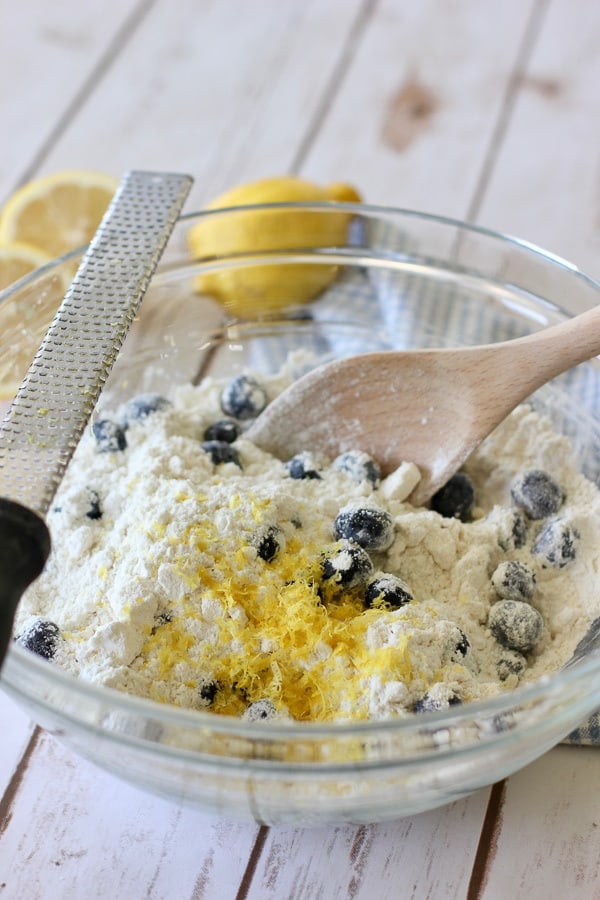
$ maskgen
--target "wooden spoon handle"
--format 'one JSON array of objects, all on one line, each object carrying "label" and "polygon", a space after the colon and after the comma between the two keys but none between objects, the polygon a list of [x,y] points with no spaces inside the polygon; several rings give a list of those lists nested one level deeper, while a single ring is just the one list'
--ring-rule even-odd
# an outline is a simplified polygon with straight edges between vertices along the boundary
[{"label": "wooden spoon handle", "polygon": [[486,347],[485,354],[498,357],[506,371],[518,371],[518,381],[523,398],[553,378],[580,363],[600,354],[600,305],[574,318],[526,336]]}]

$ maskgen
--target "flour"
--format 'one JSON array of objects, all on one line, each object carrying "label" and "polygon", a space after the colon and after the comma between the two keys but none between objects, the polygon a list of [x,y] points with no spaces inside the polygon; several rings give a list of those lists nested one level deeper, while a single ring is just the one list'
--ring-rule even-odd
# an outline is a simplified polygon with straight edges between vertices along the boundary
[{"label": "flour", "polygon": [[[205,430],[224,416],[220,398],[224,384],[207,379],[199,387],[179,386],[166,402],[143,398],[130,408],[126,428],[117,424],[128,412],[126,407],[80,443],[48,518],[54,548],[44,574],[28,591],[18,610],[16,638],[81,678],[166,703],[250,718],[277,716],[305,720],[388,718],[488,697],[562,667],[597,614],[600,594],[600,494],[577,470],[567,441],[541,416],[525,405],[517,409],[469,460],[464,469],[474,488],[475,503],[467,521],[411,506],[407,499],[420,476],[410,461],[381,481],[359,457],[342,465],[306,451],[291,465],[274,458],[245,439],[241,414],[235,443],[203,448]],[[533,519],[516,506],[510,487],[527,470],[545,470],[559,486],[560,509],[542,519]],[[511,646],[510,633],[541,621],[530,645]],[[351,527],[356,509],[362,516],[361,546],[335,530]],[[282,375],[263,384],[270,399],[286,385]],[[372,522],[381,530],[369,547]],[[526,584],[528,596],[520,598],[518,584]],[[510,583],[508,600],[498,585]],[[514,620],[516,609],[528,615]]]}]

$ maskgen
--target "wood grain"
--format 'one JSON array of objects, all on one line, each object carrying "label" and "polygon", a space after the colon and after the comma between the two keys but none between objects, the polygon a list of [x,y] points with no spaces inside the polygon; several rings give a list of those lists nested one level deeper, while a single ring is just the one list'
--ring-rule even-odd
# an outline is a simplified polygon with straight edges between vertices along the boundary
[{"label": "wood grain", "polygon": [[488,871],[483,898],[568,898],[572,900],[596,900],[600,897],[600,855],[598,851],[600,834],[600,758],[597,748],[569,747],[563,745],[508,779],[501,824],[496,837],[497,849]]},{"label": "wood grain", "polygon": [[[241,180],[294,170],[320,181],[354,181],[368,200],[458,216],[473,212],[480,223],[523,235],[598,272],[598,98],[600,9],[596,0],[513,0],[487,5],[474,0],[333,0],[298,3],[234,0],[109,0],[101,4],[29,0],[12,6],[0,32],[1,111],[5,137],[0,162],[0,191],[5,195],[25,177],[70,166],[102,169],[118,175],[130,167],[189,169],[197,178],[193,206]],[[489,790],[442,809],[385,825],[308,831],[229,824],[141,792],[96,769],[47,736],[31,744],[32,723],[1,693],[0,788],[10,785],[0,855],[1,900],[209,898],[404,898],[463,899],[470,887],[485,900],[598,900],[600,833],[597,817],[600,758],[596,750],[559,747],[507,781],[502,810],[488,807]],[[472,866],[485,861],[485,878],[474,879]]]},{"label": "wood grain", "polygon": [[[553,0],[544,18],[528,65],[520,74],[518,94],[510,125],[506,132],[485,197],[478,213],[479,223],[522,237],[570,260],[596,278],[600,277],[600,185],[598,123],[600,119],[600,52],[600,24],[596,0]],[[571,307],[567,296],[563,304],[573,312],[581,311]]]},{"label": "wood grain", "polygon": [[[138,29],[126,52],[119,57],[44,161],[43,169],[48,171],[75,160],[86,159],[88,167],[107,169],[117,174],[131,167],[194,172],[195,182],[187,207],[193,209],[237,182],[289,171],[329,84],[361,6],[360,0],[282,4],[266,0],[252,2],[252,14],[243,0],[177,0],[157,4]],[[233,26],[242,20],[244,28]]]},{"label": "wood grain", "polygon": [[258,826],[227,823],[161,800],[123,783],[78,758],[47,734],[43,736],[31,762],[27,778],[21,785],[3,835],[0,862],[0,896],[14,900],[63,897],[72,900],[119,898],[235,897]]},{"label": "wood grain", "polygon": [[413,4],[382,0],[358,44],[354,61],[302,170],[307,176],[329,180],[343,172],[345,178],[361,186],[368,202],[411,208],[462,218],[469,206],[504,100],[507,81],[511,76],[523,32],[527,29],[533,2],[514,0],[495,5],[492,28],[487,5],[468,2],[441,3],[431,0]]},{"label": "wood grain", "polygon": [[[122,47],[126,36],[150,4],[150,0],[106,0],[101,4],[65,2],[49,4],[42,0],[28,0],[24,3],[11,4],[10,16],[5,8],[0,29],[0,54],[3,89],[1,99],[3,143],[0,158],[0,198],[4,198],[22,182],[37,173],[37,163],[46,146],[85,101],[85,92],[90,79],[96,80],[115,47]],[[86,157],[78,157],[68,164],[74,167],[87,168]],[[62,158],[57,167],[62,169],[66,162]]]},{"label": "wood grain", "polygon": [[[489,791],[481,791],[471,797],[438,810],[382,825],[309,830],[271,830],[247,895],[248,900],[267,900],[284,897],[288,900],[371,900],[376,896],[378,900],[420,900],[425,897],[452,898],[465,897]],[[461,848],[459,854],[452,851],[457,845]]]}]

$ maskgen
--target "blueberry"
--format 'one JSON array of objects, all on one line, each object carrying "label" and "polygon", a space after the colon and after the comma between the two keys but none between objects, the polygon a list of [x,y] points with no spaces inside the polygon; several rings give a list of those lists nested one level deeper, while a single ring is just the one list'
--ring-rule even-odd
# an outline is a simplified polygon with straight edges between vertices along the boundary
[{"label": "blueberry", "polygon": [[138,420],[144,420],[153,413],[165,409],[172,404],[164,397],[156,393],[144,393],[133,398],[126,403],[123,413],[123,421],[126,427],[131,421]]},{"label": "blueberry", "polygon": [[457,627],[457,633],[456,642],[451,652],[451,657],[454,662],[458,659],[466,657],[471,645],[465,633],[461,629]]},{"label": "blueberry", "polygon": [[102,518],[103,513],[98,492],[94,490],[88,490],[89,504],[89,509],[85,512],[86,517],[92,520],[97,520]]},{"label": "blueberry", "polygon": [[534,573],[526,564],[516,561],[505,561],[499,564],[492,575],[492,584],[497,595],[502,599],[529,601],[533,598],[536,584],[536,578]]},{"label": "blueberry", "polygon": [[527,536],[527,523],[523,514],[518,510],[512,510],[513,518],[509,534],[506,539],[504,549],[518,549],[524,546]]},{"label": "blueberry", "polygon": [[542,470],[532,469],[518,476],[513,482],[511,489],[511,495],[516,505],[524,510],[531,519],[540,519],[555,514],[560,508],[565,498],[562,489],[550,475]]},{"label": "blueberry", "polygon": [[332,466],[336,469],[343,472],[354,482],[359,484],[364,482],[368,482],[374,487],[378,486],[381,479],[381,471],[379,466],[367,453],[357,450],[350,450],[340,455],[334,459]]},{"label": "blueberry", "polygon": [[291,478],[298,480],[308,479],[317,480],[321,479],[318,469],[318,465],[313,455],[308,450],[295,455],[285,463],[285,467]]},{"label": "blueberry", "polygon": [[577,554],[577,546],[580,536],[577,529],[570,527],[563,519],[555,519],[549,521],[539,532],[532,547],[532,553],[542,559],[544,563],[556,568],[563,568],[575,559]]},{"label": "blueberry", "polygon": [[206,428],[203,436],[205,441],[219,441],[229,443],[234,443],[240,435],[240,428],[238,423],[231,419],[219,419]]},{"label": "blueberry", "polygon": [[400,578],[393,574],[383,573],[369,582],[365,593],[365,605],[372,608],[397,609],[413,600],[413,595],[408,585]]},{"label": "blueberry", "polygon": [[253,722],[266,720],[274,718],[276,715],[276,709],[273,703],[267,699],[261,699],[252,703],[248,706],[243,714],[242,718],[247,721]]},{"label": "blueberry", "polygon": [[255,543],[257,554],[260,558],[267,562],[272,561],[281,550],[283,536],[279,528],[275,526],[268,526],[262,534],[257,539]]},{"label": "blueberry", "polygon": [[154,616],[154,623],[152,629],[152,634],[155,634],[158,629],[172,621],[172,617],[170,613],[166,611],[163,611]]},{"label": "blueberry", "polygon": [[440,691],[436,692],[428,692],[416,701],[413,707],[413,711],[417,713],[431,712],[448,708],[454,705],[458,705],[462,702],[459,696],[454,692],[447,692]]},{"label": "blueberry", "polygon": [[323,585],[329,592],[334,593],[364,588],[372,572],[372,564],[367,552],[357,544],[348,540],[340,540],[330,551],[325,553],[322,558],[322,567]]},{"label": "blueberry", "polygon": [[392,517],[388,512],[382,509],[371,507],[359,508],[345,508],[340,511],[335,520],[334,525],[335,536],[339,539],[344,538],[355,542],[366,550],[381,551],[388,549],[394,540],[394,525]]},{"label": "blueberry", "polygon": [[526,653],[532,650],[542,637],[544,627],[541,615],[533,606],[526,602],[514,600],[501,600],[491,606],[488,621],[488,626],[495,639],[504,647],[522,653]]},{"label": "blueberry", "polygon": [[527,661],[523,654],[513,650],[505,649],[501,656],[497,659],[496,668],[498,676],[501,681],[505,681],[510,676],[515,674],[518,678],[524,672],[527,666]]},{"label": "blueberry", "polygon": [[498,546],[506,553],[519,549],[525,545],[528,532],[528,520],[522,510],[515,507],[507,508],[495,506],[487,516],[487,521],[496,527]]},{"label": "blueberry", "polygon": [[232,462],[241,469],[241,465],[238,453],[232,445],[224,441],[216,440],[209,440],[201,444],[202,450],[209,455],[213,464],[216,465]]},{"label": "blueberry", "polygon": [[225,414],[243,420],[254,418],[266,407],[268,401],[266,391],[254,377],[246,375],[240,375],[232,380],[223,390],[220,398],[221,408]]},{"label": "blueberry", "polygon": [[100,419],[93,423],[92,430],[97,442],[97,448],[99,452],[115,452],[122,451],[128,446],[124,429],[118,424],[109,419]]},{"label": "blueberry", "polygon": [[200,699],[207,705],[211,705],[213,702],[218,690],[218,686],[217,681],[205,681],[200,687],[199,692]]},{"label": "blueberry", "polygon": [[60,638],[60,631],[57,625],[53,622],[41,619],[39,619],[34,622],[23,632],[16,637],[16,642],[21,646],[30,651],[35,653],[45,659],[51,659],[54,657],[57,645]]},{"label": "blueberry", "polygon": [[474,502],[474,488],[471,480],[466,473],[458,472],[450,478],[448,482],[434,494],[431,500],[431,508],[443,516],[449,518],[455,518],[468,522]]}]

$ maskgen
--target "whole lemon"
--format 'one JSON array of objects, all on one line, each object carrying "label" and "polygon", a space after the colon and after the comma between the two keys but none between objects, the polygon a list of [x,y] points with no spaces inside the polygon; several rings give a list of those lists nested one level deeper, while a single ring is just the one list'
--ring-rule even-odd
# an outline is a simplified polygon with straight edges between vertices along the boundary
[{"label": "whole lemon", "polygon": [[[357,191],[349,185],[338,183],[323,187],[297,177],[281,176],[243,184],[217,197],[205,208],[212,210],[233,207],[242,207],[222,215],[207,216],[191,228],[188,235],[189,247],[195,258],[220,258],[238,254],[260,254],[265,251],[298,250],[320,247],[333,247],[345,244],[350,213],[275,209],[245,209],[258,204],[325,201],[359,202],[361,198]],[[199,291],[214,296],[231,314],[241,318],[257,318],[310,301],[331,282],[337,273],[337,265],[298,263],[271,265],[263,263],[252,264],[250,259],[247,264],[204,273],[197,278],[196,286]]]}]

